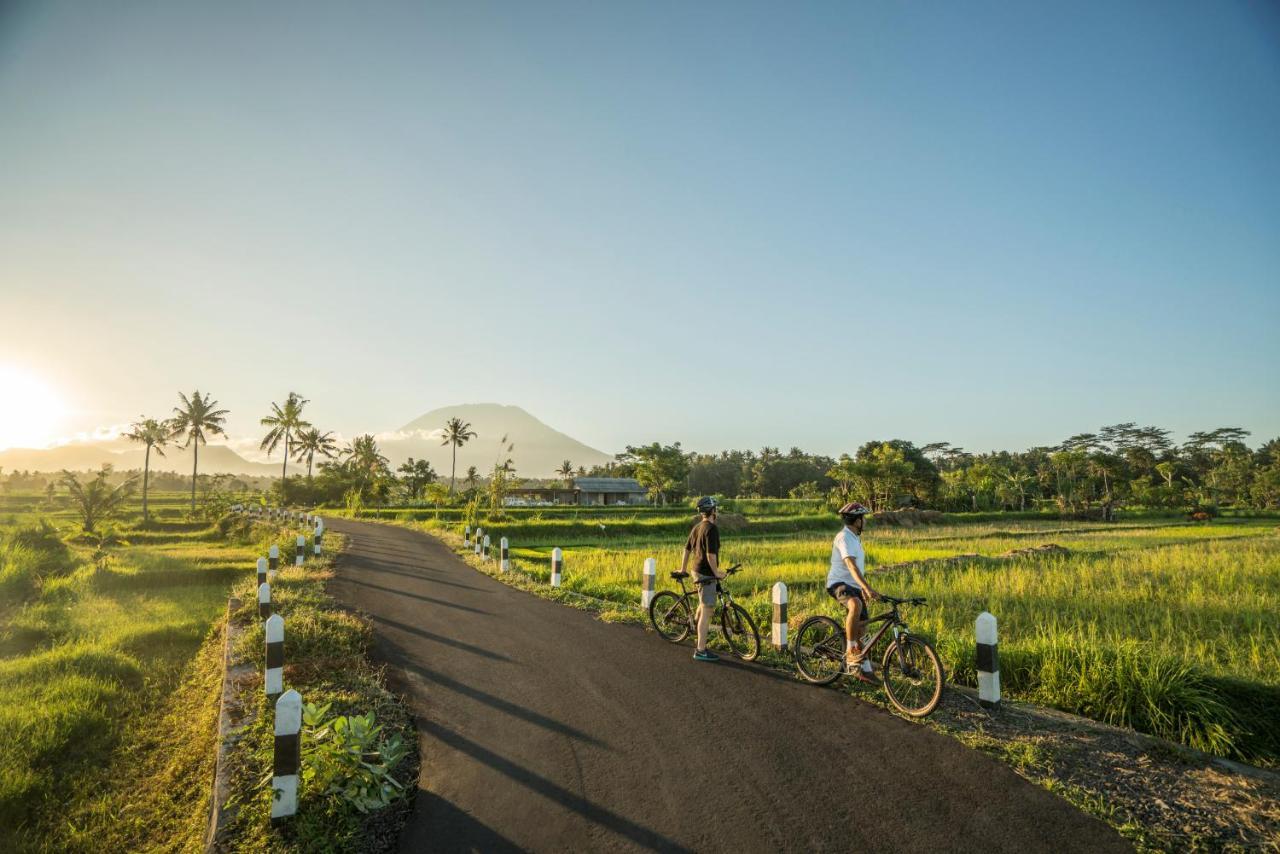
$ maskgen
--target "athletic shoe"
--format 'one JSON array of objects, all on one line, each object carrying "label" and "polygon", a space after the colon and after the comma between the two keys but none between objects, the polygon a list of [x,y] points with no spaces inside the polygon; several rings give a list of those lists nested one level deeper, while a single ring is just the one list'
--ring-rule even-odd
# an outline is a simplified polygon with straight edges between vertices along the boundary
[{"label": "athletic shoe", "polygon": [[695,651],[692,657],[697,661],[719,661],[719,656],[707,650]]}]

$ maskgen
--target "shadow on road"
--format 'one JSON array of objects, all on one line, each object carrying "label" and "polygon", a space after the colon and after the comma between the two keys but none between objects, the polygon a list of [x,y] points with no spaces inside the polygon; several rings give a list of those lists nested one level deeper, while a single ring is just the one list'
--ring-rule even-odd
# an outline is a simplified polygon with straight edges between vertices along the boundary
[{"label": "shadow on road", "polygon": [[370,615],[372,621],[442,644],[496,661],[511,662],[510,658],[475,645],[436,634],[426,630],[384,617]]},{"label": "shadow on road", "polygon": [[386,587],[348,577],[342,579],[342,583],[350,584],[378,590],[397,596],[401,596],[450,608],[469,612],[485,616],[495,616],[491,612],[435,598]]},{"label": "shadow on road", "polygon": [[495,753],[481,745],[433,721],[419,721],[420,728],[445,744],[465,754],[562,806],[638,845],[657,851],[688,852],[693,851],[657,832],[636,823],[558,785],[542,776]]}]

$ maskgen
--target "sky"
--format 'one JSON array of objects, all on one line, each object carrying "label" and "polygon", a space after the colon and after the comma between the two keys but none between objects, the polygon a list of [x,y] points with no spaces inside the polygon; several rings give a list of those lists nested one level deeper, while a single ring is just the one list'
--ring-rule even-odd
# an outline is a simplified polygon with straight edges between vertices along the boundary
[{"label": "sky", "polygon": [[393,430],[432,408],[475,401],[514,404],[602,451],[658,440],[700,450],[775,445],[836,454],[877,438],[951,442],[973,451],[1043,445],[1120,420],[1161,425],[1176,433],[1240,425],[1258,445],[1280,431],[1280,7],[1264,2],[840,3],[63,3],[0,3],[0,367],[57,400],[37,425],[9,398],[9,436],[68,436],[171,411],[179,389],[209,391],[231,412],[231,434],[254,437],[270,402],[300,391],[312,422],[345,435]]}]

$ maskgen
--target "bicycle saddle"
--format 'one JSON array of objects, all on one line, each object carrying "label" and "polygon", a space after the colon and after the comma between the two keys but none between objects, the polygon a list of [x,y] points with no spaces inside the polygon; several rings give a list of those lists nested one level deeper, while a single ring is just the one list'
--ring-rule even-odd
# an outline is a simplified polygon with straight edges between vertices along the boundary
[{"label": "bicycle saddle", "polygon": [[678,580],[683,579],[689,577],[689,573],[686,571],[675,571],[670,573],[671,578]]}]

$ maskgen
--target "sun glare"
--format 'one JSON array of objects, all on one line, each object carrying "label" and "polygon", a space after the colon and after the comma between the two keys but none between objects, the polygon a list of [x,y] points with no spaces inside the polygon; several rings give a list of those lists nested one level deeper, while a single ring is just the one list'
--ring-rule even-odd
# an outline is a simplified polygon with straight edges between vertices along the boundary
[{"label": "sun glare", "polygon": [[45,447],[55,440],[57,429],[65,412],[64,403],[55,389],[39,377],[13,365],[0,364],[0,449],[15,447]]}]

